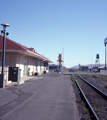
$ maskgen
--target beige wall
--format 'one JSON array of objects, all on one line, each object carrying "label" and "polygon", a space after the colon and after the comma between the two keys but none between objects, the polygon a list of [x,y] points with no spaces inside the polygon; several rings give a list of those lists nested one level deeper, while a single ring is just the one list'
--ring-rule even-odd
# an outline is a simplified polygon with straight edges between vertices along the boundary
[{"label": "beige wall", "polygon": [[[9,53],[9,52],[5,54],[5,66],[7,67],[11,66],[9,67],[19,67],[21,69],[20,73],[20,77],[23,77],[24,75],[24,59],[28,60],[27,71],[29,68],[29,75],[31,75],[35,73],[36,72],[40,73],[38,74],[43,74],[43,73],[45,69],[48,74],[49,70],[49,66],[47,70],[45,66],[44,68],[44,61],[38,59],[33,57],[30,57],[26,55],[18,53]],[[0,55],[2,56],[1,52]],[[36,66],[38,67],[35,67]]]}]

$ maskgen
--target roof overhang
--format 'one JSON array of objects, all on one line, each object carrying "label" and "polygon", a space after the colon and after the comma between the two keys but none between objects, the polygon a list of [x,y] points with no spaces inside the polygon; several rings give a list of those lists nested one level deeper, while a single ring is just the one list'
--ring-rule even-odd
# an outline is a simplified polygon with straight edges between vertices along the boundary
[{"label": "roof overhang", "polygon": [[[29,51],[23,50],[5,50],[5,52],[14,52],[12,53],[16,52],[21,54],[25,54],[25,55],[33,57],[41,60],[44,61],[51,63],[54,63],[50,60],[48,59],[46,59],[40,55]],[[1,53],[3,50],[0,50]]]}]

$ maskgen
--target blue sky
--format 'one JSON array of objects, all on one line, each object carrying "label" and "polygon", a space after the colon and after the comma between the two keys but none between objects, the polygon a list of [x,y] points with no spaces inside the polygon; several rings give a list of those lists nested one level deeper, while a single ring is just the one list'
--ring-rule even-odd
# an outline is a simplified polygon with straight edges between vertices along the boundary
[{"label": "blue sky", "polygon": [[[95,63],[96,55],[97,54],[101,55],[100,56],[100,63],[104,63],[105,61],[105,53],[104,40],[107,36],[107,0],[0,0],[0,23],[6,23],[10,24],[10,27],[6,28],[9,33],[9,38],[19,43],[28,47],[32,47],[39,53],[47,57],[53,61],[55,63],[57,63],[58,54],[63,52],[62,51],[62,46],[64,49],[64,63],[66,67],[71,67],[79,64],[79,63],[83,65]],[[2,26],[0,26],[0,30],[2,30]]]}]

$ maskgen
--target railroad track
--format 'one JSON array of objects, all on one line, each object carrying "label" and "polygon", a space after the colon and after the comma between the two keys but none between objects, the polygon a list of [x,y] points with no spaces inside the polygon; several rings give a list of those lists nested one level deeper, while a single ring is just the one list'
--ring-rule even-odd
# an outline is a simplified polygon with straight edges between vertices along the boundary
[{"label": "railroad track", "polygon": [[90,113],[94,114],[93,115],[93,119],[91,120],[107,120],[107,94],[106,94],[100,90],[95,86],[88,82],[87,80],[80,76],[76,74],[72,74],[73,79],[75,80],[76,84],[78,87],[84,99],[85,100],[90,111]]}]

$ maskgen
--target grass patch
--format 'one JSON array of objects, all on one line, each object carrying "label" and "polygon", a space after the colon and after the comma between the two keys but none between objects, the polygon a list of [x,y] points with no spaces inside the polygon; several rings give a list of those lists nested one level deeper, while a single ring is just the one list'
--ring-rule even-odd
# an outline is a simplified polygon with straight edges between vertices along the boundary
[{"label": "grass patch", "polygon": [[14,86],[18,86],[20,84],[17,83],[15,84],[14,85]]},{"label": "grass patch", "polygon": [[95,74],[97,75],[89,75],[95,78],[98,78],[106,82],[107,82],[107,75]]}]

